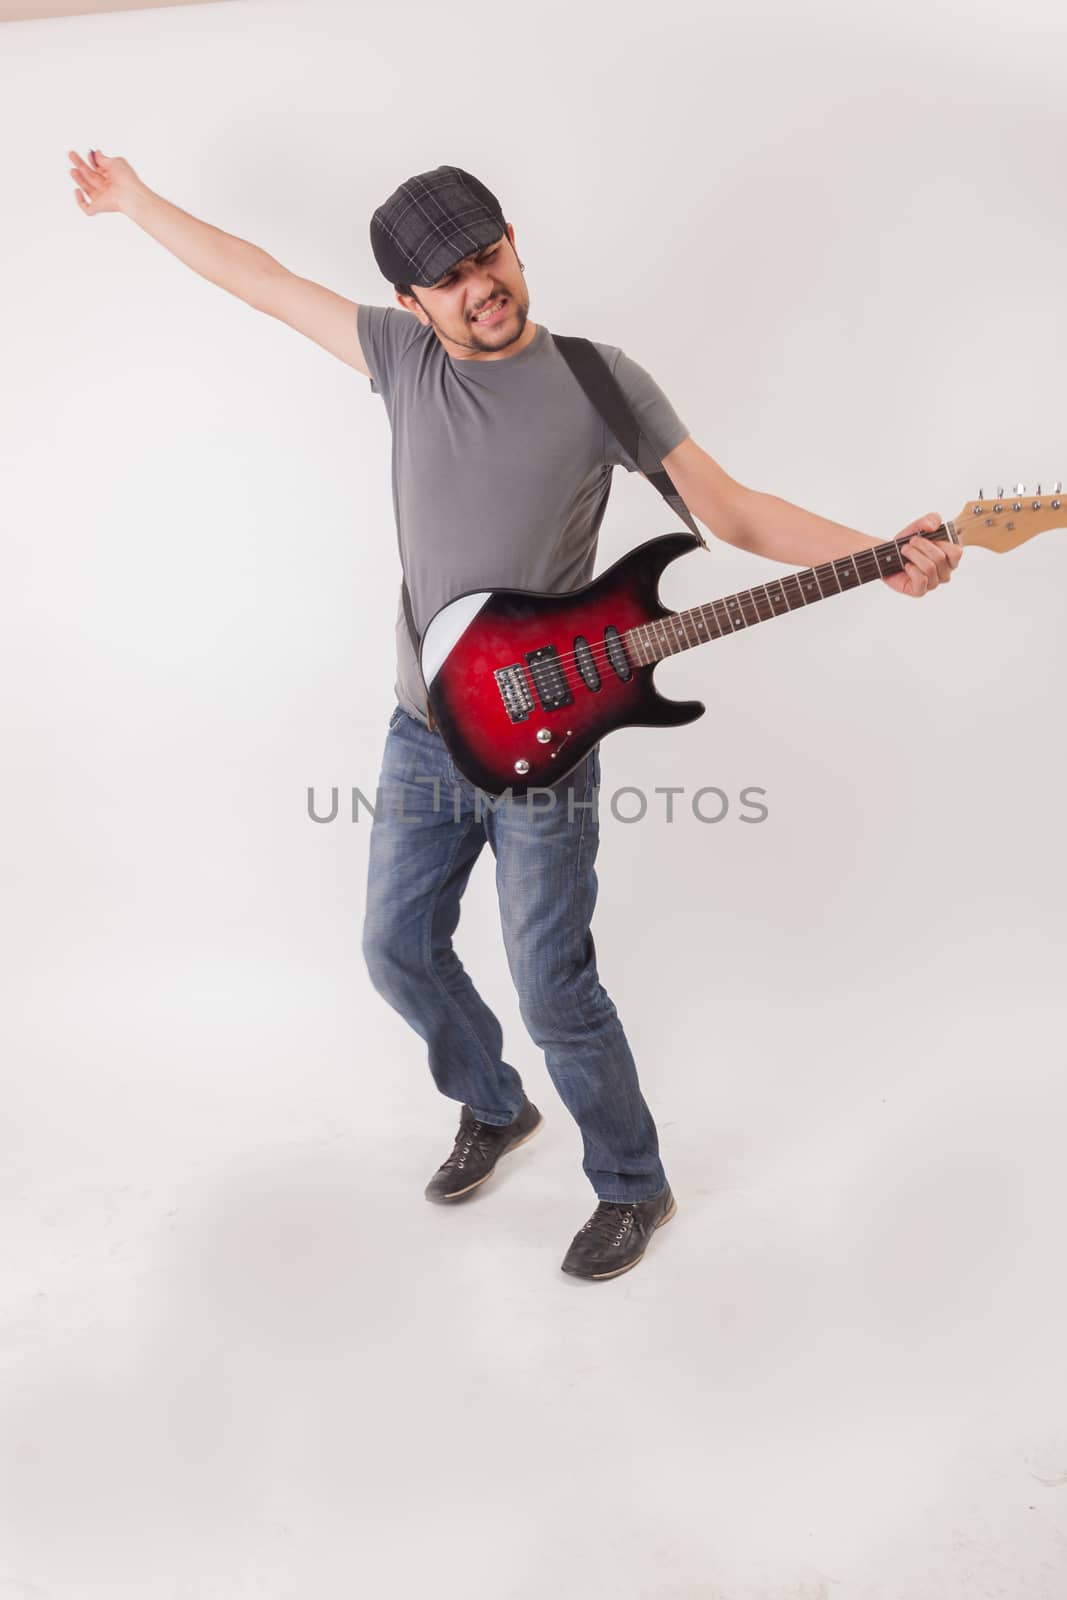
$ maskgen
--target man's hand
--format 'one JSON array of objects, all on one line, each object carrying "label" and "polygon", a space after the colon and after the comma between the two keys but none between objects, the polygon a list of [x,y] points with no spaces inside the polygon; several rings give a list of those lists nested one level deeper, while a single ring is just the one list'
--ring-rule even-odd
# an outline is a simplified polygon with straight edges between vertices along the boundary
[{"label": "man's hand", "polygon": [[125,210],[129,200],[136,191],[144,187],[131,165],[122,157],[107,157],[98,151],[90,151],[90,162],[86,163],[75,151],[67,151],[74,164],[69,175],[76,181],[75,198],[83,214],[91,216],[103,212],[119,212]]},{"label": "man's hand", "polygon": [[[963,553],[963,546],[929,540],[920,536],[912,539],[902,548],[904,572],[883,578],[883,582],[898,592],[913,597],[922,597],[942,583],[948,582]],[[936,514],[929,514],[909,524],[897,537],[902,538],[910,534],[920,534],[924,530],[933,533],[941,524],[943,519]]]},{"label": "man's hand", "polygon": [[123,213],[184,263],[210,282],[239,297],[252,307],[287,323],[366,376],[371,377],[358,337],[358,304],[324,287],[290,272],[265,250],[195,217],[160,196],[143,183],[126,160],[91,150],[89,164],[69,150],[77,204],[86,216],[108,211]]}]

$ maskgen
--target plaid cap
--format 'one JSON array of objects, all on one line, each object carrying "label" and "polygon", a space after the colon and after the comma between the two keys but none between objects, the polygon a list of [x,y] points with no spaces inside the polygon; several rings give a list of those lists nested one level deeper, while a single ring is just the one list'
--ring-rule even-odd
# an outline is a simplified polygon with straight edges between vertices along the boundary
[{"label": "plaid cap", "polygon": [[501,237],[505,230],[505,220],[496,196],[470,174],[455,166],[443,166],[407,179],[373,214],[370,225],[371,246],[380,270],[390,283],[430,286],[466,256],[481,251]]}]

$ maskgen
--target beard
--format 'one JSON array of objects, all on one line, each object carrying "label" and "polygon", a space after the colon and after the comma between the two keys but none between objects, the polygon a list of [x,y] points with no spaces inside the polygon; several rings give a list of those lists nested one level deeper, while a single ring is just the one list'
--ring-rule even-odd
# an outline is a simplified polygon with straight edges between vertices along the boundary
[{"label": "beard", "polygon": [[506,348],[520,338],[528,321],[529,297],[524,291],[521,299],[510,291],[500,291],[507,295],[510,302],[508,313],[503,322],[482,334],[476,324],[468,321],[457,332],[452,332],[437,321],[413,291],[415,297],[431,326],[439,336],[453,344],[481,353],[494,353]]},{"label": "beard", "polygon": [[[509,304],[504,321],[483,334],[476,323],[467,323],[470,339],[469,348],[484,352],[495,352],[506,348],[521,337],[528,317],[528,299],[520,303],[509,293]],[[514,320],[514,330],[509,331]],[[458,340],[454,342],[467,342]]]}]

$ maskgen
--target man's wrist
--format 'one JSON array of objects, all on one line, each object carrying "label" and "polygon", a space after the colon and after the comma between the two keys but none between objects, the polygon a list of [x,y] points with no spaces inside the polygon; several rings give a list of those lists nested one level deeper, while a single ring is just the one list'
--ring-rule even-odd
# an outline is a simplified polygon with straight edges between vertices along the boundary
[{"label": "man's wrist", "polygon": [[153,200],[159,198],[146,185],[138,181],[121,195],[119,208],[121,212],[135,222],[140,222],[144,217]]}]

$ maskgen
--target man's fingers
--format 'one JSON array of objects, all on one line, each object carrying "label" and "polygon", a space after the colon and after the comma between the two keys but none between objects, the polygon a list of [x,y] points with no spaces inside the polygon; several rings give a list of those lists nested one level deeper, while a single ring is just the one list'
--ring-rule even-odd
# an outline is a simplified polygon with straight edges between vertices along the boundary
[{"label": "man's fingers", "polygon": [[947,544],[936,543],[932,545],[939,578],[939,582],[949,582],[954,563],[952,555],[953,550],[957,548]]},{"label": "man's fingers", "polygon": [[76,165],[70,169],[70,175],[83,192],[92,201],[102,192],[106,184],[104,177],[90,168],[73,152],[69,152]]},{"label": "man's fingers", "polygon": [[962,547],[931,541],[918,537],[905,546],[905,552],[914,551],[929,557],[933,563],[939,581],[948,582],[952,571],[962,557]]},{"label": "man's fingers", "polygon": [[935,513],[930,513],[915,519],[904,531],[903,537],[924,532],[935,532],[942,522],[941,517]]},{"label": "man's fingers", "polygon": [[72,175],[76,177],[86,192],[95,192],[105,186],[106,180],[101,174],[88,167],[80,161],[72,171]]},{"label": "man's fingers", "polygon": [[922,579],[924,585],[919,591],[924,593],[930,588],[936,587],[939,580],[936,561],[922,549],[918,549],[913,539],[903,548],[902,555],[910,569],[913,577]]},{"label": "man's fingers", "polygon": [[898,536],[908,593],[917,596],[924,595],[941,583],[948,582],[963,553],[961,546],[924,537],[924,534],[934,534],[943,524],[943,519],[938,513],[930,513],[917,519]]},{"label": "man's fingers", "polygon": [[937,565],[938,546],[924,539],[920,535],[911,538],[903,548],[903,554],[919,563],[926,571],[929,567]]}]

